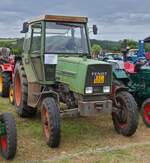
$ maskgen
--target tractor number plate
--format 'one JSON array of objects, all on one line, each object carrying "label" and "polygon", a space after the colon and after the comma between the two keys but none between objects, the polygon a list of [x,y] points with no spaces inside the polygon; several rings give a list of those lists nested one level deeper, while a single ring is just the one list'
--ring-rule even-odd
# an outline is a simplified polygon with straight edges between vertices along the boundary
[{"label": "tractor number plate", "polygon": [[97,74],[94,80],[94,84],[103,84],[104,83],[104,79],[105,79],[104,75],[102,75],[98,74],[98,76]]}]

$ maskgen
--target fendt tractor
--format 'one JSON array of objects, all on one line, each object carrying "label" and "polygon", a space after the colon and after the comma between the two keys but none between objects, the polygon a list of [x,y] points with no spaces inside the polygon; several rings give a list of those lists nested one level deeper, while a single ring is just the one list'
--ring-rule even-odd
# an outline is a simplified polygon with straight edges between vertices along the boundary
[{"label": "fendt tractor", "polygon": [[[45,15],[24,23],[22,33],[26,33],[24,44],[22,57],[18,58],[16,62],[14,76],[14,101],[18,114],[22,117],[33,117],[38,110],[40,110],[44,134],[46,142],[50,147],[57,147],[60,143],[60,102],[65,103],[70,111],[76,109],[81,116],[94,116],[103,111],[112,113],[113,120],[116,131],[125,136],[130,136],[136,132],[138,121],[137,114],[137,108],[136,103],[133,107],[130,97],[125,93],[124,89],[118,88],[115,103],[115,107],[113,107],[114,103],[111,99],[112,81],[112,68],[111,64],[104,62],[91,59],[90,44],[88,34],[89,31],[87,25],[88,19],[84,17],[59,16]],[[97,29],[94,24],[93,30],[96,35]]]},{"label": "fendt tractor", "polygon": [[145,60],[142,61],[142,59],[138,64],[138,62],[135,64],[133,64],[129,62],[125,62],[125,71],[127,72],[128,76],[130,79],[130,81],[126,84],[132,92],[133,95],[138,105],[144,122],[146,126],[150,128],[150,61],[145,59]]}]

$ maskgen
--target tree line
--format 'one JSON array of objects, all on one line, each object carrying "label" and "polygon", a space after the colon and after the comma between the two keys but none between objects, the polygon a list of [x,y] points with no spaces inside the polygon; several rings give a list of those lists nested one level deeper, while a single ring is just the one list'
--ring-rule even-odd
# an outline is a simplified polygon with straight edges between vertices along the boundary
[{"label": "tree line", "polygon": [[[118,41],[101,40],[97,40],[93,39],[91,41],[91,46],[93,47],[92,50],[100,51],[102,50],[108,52],[120,52],[122,49],[127,47],[128,45],[130,48],[131,49],[137,49],[138,47],[138,42],[133,40],[126,39]],[[0,39],[0,47],[6,47],[10,48],[13,54],[18,55],[22,53],[23,49],[23,43],[24,39],[22,38],[20,39]],[[150,49],[150,45],[146,45],[145,50],[146,48],[146,51]]]}]

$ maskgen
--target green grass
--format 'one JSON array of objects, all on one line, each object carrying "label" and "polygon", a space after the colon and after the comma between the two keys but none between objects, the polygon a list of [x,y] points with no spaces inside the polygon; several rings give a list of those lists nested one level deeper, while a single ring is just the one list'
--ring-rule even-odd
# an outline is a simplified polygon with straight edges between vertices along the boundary
[{"label": "green grass", "polygon": [[[11,112],[14,116],[16,120],[17,125],[18,141],[17,153],[14,162],[20,162],[23,160],[39,160],[41,163],[41,160],[56,160],[55,162],[69,163],[72,162],[110,162],[114,163],[119,162],[137,162],[136,156],[136,152],[141,153],[140,148],[133,147],[135,148],[133,150],[130,146],[129,149],[117,150],[109,152],[105,151],[101,153],[92,153],[87,156],[86,152],[83,151],[87,151],[90,149],[94,149],[108,146],[110,147],[126,145],[136,143],[141,143],[149,141],[150,130],[146,128],[143,124],[141,120],[140,121],[139,128],[136,134],[131,137],[127,138],[117,134],[114,129],[112,124],[111,115],[101,115],[95,118],[66,118],[61,120],[61,142],[60,147],[56,149],[52,149],[48,147],[45,143],[42,133],[41,121],[39,114],[34,118],[28,119],[22,119],[16,114],[15,107],[10,104],[7,99],[0,98],[0,110],[3,112]],[[150,159],[149,153],[150,147],[146,148],[144,144],[142,147],[146,154],[144,155]],[[71,159],[70,157],[58,160],[57,157],[62,156],[67,156],[72,155]],[[74,154],[82,152],[83,154],[76,157],[74,157]]]},{"label": "green grass", "polygon": [[110,151],[106,151],[98,153],[85,154],[73,157],[68,158],[64,158],[53,161],[51,162],[56,163],[76,163],[80,162],[93,163],[148,163],[150,158],[149,153],[150,149],[150,145],[142,145],[138,146],[137,144],[137,146],[126,148],[128,149],[121,149]]}]

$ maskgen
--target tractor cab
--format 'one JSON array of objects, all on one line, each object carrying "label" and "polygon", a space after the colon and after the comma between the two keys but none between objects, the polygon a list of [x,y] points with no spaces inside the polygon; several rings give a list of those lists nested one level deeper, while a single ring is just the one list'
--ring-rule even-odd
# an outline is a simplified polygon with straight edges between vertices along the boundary
[{"label": "tractor cab", "polygon": [[[63,56],[90,56],[90,52],[88,35],[87,28],[87,18],[85,17],[78,17],[60,16],[44,15],[46,16],[39,17],[32,20],[26,23],[24,23],[22,33],[26,33],[24,44],[24,52],[23,56],[25,57],[25,61],[26,65],[28,64],[29,60],[31,61],[37,78],[39,82],[43,82],[52,83],[56,80],[55,76],[56,66],[58,61],[58,57]],[[48,73],[53,75],[50,76],[46,74],[48,74]]]}]

